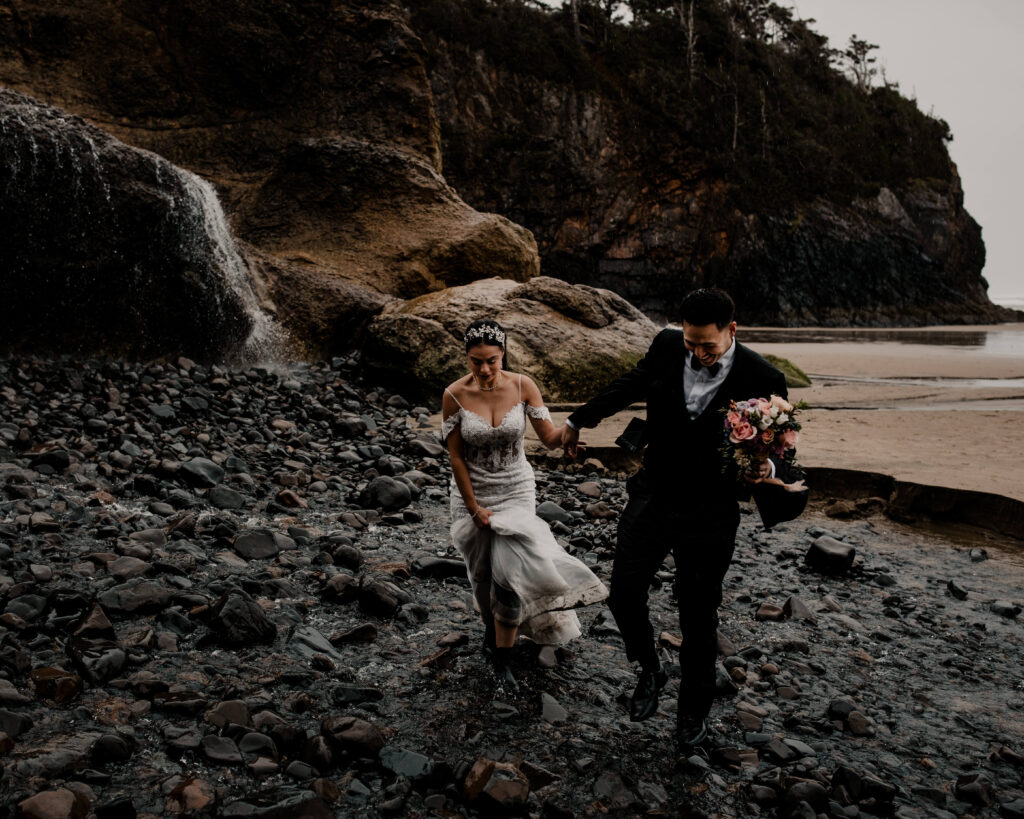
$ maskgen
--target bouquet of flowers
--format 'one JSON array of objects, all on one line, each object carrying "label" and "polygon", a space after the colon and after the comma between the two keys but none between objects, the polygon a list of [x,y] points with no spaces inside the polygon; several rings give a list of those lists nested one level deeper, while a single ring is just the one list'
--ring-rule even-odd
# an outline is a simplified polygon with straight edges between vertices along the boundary
[{"label": "bouquet of flowers", "polygon": [[746,401],[732,401],[728,408],[723,409],[725,434],[728,441],[721,447],[726,460],[725,469],[733,463],[739,466],[741,481],[745,475],[756,475],[761,465],[771,456],[778,460],[793,462],[795,458],[795,448],[801,426],[794,416],[807,405],[803,402],[793,404],[773,393],[769,398],[753,398]]}]

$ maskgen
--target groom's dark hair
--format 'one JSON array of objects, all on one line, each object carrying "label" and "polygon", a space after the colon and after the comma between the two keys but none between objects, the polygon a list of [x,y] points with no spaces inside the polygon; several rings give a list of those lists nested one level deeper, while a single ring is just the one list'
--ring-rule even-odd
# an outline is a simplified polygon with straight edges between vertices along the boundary
[{"label": "groom's dark hair", "polygon": [[720,288],[712,287],[698,289],[690,292],[682,301],[680,310],[681,320],[697,327],[714,323],[720,331],[735,320],[735,305],[730,295]]}]

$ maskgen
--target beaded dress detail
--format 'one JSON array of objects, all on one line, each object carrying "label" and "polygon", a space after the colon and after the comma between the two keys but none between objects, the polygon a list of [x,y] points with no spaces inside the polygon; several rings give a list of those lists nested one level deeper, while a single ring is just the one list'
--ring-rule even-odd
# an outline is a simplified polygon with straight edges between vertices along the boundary
[{"label": "beaded dress detail", "polygon": [[523,401],[520,375],[520,401],[510,408],[497,426],[471,410],[467,410],[454,398],[459,408],[441,423],[445,441],[457,427],[462,439],[464,455],[477,504],[492,513],[489,528],[477,528],[452,478],[451,487],[451,537],[466,561],[476,606],[486,620],[493,616],[505,624],[518,626],[522,634],[541,644],[561,644],[580,635],[579,620],[571,609],[606,598],[608,590],[584,563],[567,554],[553,536],[547,523],[536,516],[535,474],[525,456],[524,439],[527,417],[550,420],[550,413],[545,406],[534,407]]}]

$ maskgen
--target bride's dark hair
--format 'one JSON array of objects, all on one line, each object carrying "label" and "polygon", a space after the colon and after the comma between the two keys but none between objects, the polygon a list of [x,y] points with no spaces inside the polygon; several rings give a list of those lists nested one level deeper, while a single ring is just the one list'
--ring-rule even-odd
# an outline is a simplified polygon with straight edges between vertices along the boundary
[{"label": "bride's dark hair", "polygon": [[467,353],[474,347],[483,344],[501,347],[503,353],[502,362],[502,370],[509,370],[506,339],[506,333],[499,323],[491,319],[478,319],[469,324],[464,335],[465,349]]}]

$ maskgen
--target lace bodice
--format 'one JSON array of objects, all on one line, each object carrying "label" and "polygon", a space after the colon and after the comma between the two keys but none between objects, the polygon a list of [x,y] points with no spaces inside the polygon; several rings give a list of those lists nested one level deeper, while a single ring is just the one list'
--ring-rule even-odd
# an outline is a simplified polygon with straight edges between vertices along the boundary
[{"label": "lace bodice", "polygon": [[445,441],[455,428],[459,427],[464,445],[465,459],[471,470],[477,469],[492,473],[510,469],[526,463],[523,443],[527,416],[538,419],[551,420],[550,412],[545,406],[535,407],[523,402],[520,376],[520,401],[509,409],[498,425],[494,426],[479,414],[463,407],[453,395],[449,393],[458,406],[458,410],[442,422],[442,435]]},{"label": "lace bodice", "polygon": [[508,411],[496,428],[479,414],[461,407],[442,423],[442,434],[445,440],[458,425],[465,448],[465,457],[468,465],[493,472],[511,468],[525,461],[524,441],[526,417],[550,420],[551,416],[546,407],[535,407],[520,401]]}]

